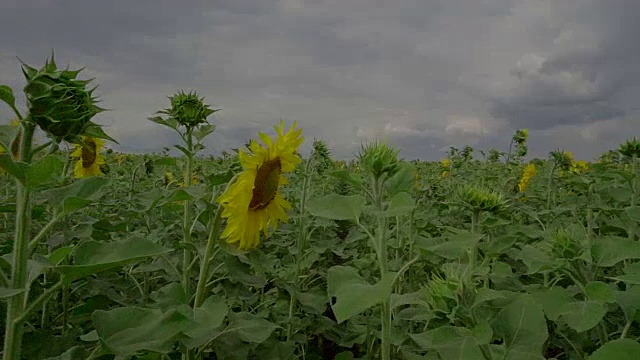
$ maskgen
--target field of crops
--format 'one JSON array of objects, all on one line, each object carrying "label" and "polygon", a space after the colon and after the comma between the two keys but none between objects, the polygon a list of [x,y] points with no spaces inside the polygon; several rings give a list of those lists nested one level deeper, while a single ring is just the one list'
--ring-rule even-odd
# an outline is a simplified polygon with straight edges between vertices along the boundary
[{"label": "field of crops", "polygon": [[[104,150],[103,144],[112,140],[90,118],[101,111],[74,72],[60,70],[50,61],[41,70],[24,66],[28,112],[19,112],[11,89],[0,84],[0,99],[16,112],[16,122],[0,126],[0,286],[4,359],[261,359],[398,359],[461,360],[520,359],[640,359],[640,261],[638,186],[640,142],[632,139],[592,162],[576,161],[568,151],[551,151],[548,158],[527,161],[527,132],[525,128],[506,141],[508,152],[453,148],[442,162],[402,161],[395,149],[383,143],[364,144],[357,159],[336,162],[324,141],[304,139],[304,129],[283,121],[270,131],[217,157],[199,155],[204,149],[203,140],[215,130],[215,111],[194,93],[176,93],[167,110],[149,109],[149,126],[165,126],[180,134],[179,157],[162,154],[133,155]],[[311,155],[303,158],[297,151],[303,141],[314,143]]]}]

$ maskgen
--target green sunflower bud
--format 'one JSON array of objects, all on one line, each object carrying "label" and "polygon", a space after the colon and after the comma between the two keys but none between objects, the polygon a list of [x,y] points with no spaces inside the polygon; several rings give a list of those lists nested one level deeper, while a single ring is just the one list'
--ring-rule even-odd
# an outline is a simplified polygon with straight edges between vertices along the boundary
[{"label": "green sunflower bud", "polygon": [[58,142],[64,140],[76,143],[78,136],[85,134],[90,127],[97,128],[96,124],[91,123],[90,118],[105,110],[95,105],[97,101],[92,95],[96,88],[86,89],[87,85],[93,80],[77,80],[76,78],[82,69],[73,71],[69,70],[58,70],[52,53],[51,60],[47,59],[44,65],[39,71],[22,62],[22,70],[27,82],[24,89],[29,110],[29,119],[34,122],[51,137]]},{"label": "green sunflower bud", "polygon": [[497,213],[505,209],[507,203],[502,194],[472,185],[463,185],[458,190],[458,196],[465,205],[467,207],[473,211],[484,211],[492,213]]},{"label": "green sunflower bud", "polygon": [[394,149],[383,143],[374,142],[373,144],[363,145],[359,157],[363,167],[373,175],[377,179],[381,178],[384,174],[388,178],[394,175],[399,169],[399,163],[398,156],[399,150]]},{"label": "green sunflower bud", "polygon": [[626,141],[625,143],[621,144],[618,150],[619,153],[626,158],[640,158],[640,142],[634,136],[634,138]]},{"label": "green sunflower bud", "polygon": [[196,92],[185,93],[181,91],[170,98],[172,108],[159,111],[158,113],[167,115],[172,119],[176,121],[180,124],[188,128],[193,128],[202,123],[207,123],[207,117],[220,109],[211,109],[208,105],[203,102],[204,98],[199,97]]}]

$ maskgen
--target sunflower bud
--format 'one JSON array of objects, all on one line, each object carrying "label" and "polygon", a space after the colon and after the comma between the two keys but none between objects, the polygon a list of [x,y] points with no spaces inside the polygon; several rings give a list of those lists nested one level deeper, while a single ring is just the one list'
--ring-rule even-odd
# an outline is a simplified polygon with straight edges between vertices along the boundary
[{"label": "sunflower bud", "polygon": [[635,138],[633,138],[620,145],[618,152],[623,156],[626,158],[640,158],[640,141],[639,141]]},{"label": "sunflower bud", "polygon": [[467,207],[473,211],[484,211],[492,213],[498,213],[506,207],[506,201],[501,194],[479,187],[471,185],[462,185],[458,191],[458,196],[465,205]]},{"label": "sunflower bud", "polygon": [[196,92],[190,92],[187,94],[182,91],[169,97],[171,104],[171,108],[159,111],[158,113],[165,114],[169,116],[180,124],[188,128],[193,128],[202,123],[207,123],[206,117],[219,110],[212,109],[203,102],[204,98],[199,98]]},{"label": "sunflower bud", "polygon": [[29,110],[29,118],[39,126],[45,132],[58,142],[62,140],[73,142],[77,141],[77,137],[84,134],[88,127],[93,125],[90,118],[105,110],[95,105],[97,99],[93,97],[94,88],[87,91],[86,87],[91,80],[76,80],[77,76],[82,69],[73,71],[69,70],[58,70],[52,54],[51,60],[47,60],[44,66],[39,70],[23,63],[22,68],[27,83],[24,89]]},{"label": "sunflower bud", "polygon": [[378,142],[361,147],[362,149],[360,155],[360,161],[365,169],[369,171],[377,180],[385,174],[388,178],[394,175],[399,169],[399,163],[398,156],[399,150],[396,150],[383,143],[376,143]]}]

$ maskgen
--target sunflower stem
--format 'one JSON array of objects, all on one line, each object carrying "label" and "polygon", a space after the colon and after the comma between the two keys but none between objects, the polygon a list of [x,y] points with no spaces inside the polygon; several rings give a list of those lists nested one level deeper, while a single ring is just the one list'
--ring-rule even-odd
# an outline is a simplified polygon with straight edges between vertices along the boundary
[{"label": "sunflower stem", "polygon": [[[183,265],[182,280],[184,291],[187,297],[190,298],[190,277],[191,272],[189,267],[191,263],[191,250],[189,246],[191,242],[191,233],[190,229],[191,217],[191,200],[184,200],[183,219],[183,239],[185,246],[183,253]],[[187,127],[185,136],[187,153],[186,154],[186,162],[184,172],[184,183],[185,187],[191,186],[193,159],[193,130],[191,127]]]},{"label": "sunflower stem", "polygon": [[[381,343],[380,358],[383,360],[390,360],[391,347],[390,346],[391,320],[391,310],[390,301],[391,293],[390,291],[381,304]],[[378,228],[376,234],[376,243],[381,282],[388,276],[388,260],[386,238],[386,217],[383,215],[377,215]],[[372,193],[375,201],[374,204],[381,214],[383,210],[383,188],[384,182],[380,178],[373,176]]]},{"label": "sunflower stem", "polygon": [[208,282],[211,263],[215,252],[215,247],[218,242],[221,222],[221,216],[223,209],[222,205],[219,205],[216,212],[214,220],[214,224],[209,234],[204,257],[201,260],[199,277],[197,285],[194,303],[194,308],[200,307],[205,300],[204,295],[207,282]]},{"label": "sunflower stem", "polygon": [[[31,190],[27,185],[16,180],[17,191],[16,196],[16,227],[12,257],[11,288],[24,290],[8,299],[6,321],[3,356],[3,360],[20,360],[24,320],[22,319],[25,309],[28,281],[27,263],[29,255],[29,239],[31,215],[31,204],[30,200]],[[31,160],[32,151],[31,150],[33,137],[35,129],[35,124],[29,121],[22,121],[23,131],[23,136],[21,140],[20,161],[29,164]]]},{"label": "sunflower stem", "polygon": [[[299,284],[299,279],[301,275],[301,263],[306,241],[304,215],[306,205],[306,201],[310,180],[310,171],[313,156],[306,161],[299,211],[300,216],[299,219],[299,235],[297,240],[296,265],[295,276],[294,280],[295,284]],[[287,325],[287,340],[288,342],[293,334],[292,327],[292,321],[295,308],[295,304],[297,300],[296,292],[291,293],[290,302]]]}]

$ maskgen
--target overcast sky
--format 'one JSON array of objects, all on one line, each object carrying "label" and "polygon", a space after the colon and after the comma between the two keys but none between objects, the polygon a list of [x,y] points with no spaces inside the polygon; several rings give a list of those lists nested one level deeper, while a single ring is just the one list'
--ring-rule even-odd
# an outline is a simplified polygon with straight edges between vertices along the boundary
[{"label": "overcast sky", "polygon": [[[338,159],[356,155],[362,142],[382,138],[399,147],[404,158],[440,159],[448,146],[506,149],[515,128],[530,128],[530,155],[542,156],[559,147],[572,151],[577,158],[590,159],[640,133],[640,0],[178,0],[0,0],[0,82],[22,91],[24,80],[17,57],[38,68],[54,48],[58,66],[88,67],[81,75],[94,77],[103,106],[113,110],[94,119],[121,144],[113,149],[137,152],[156,151],[178,142],[171,132],[147,120],[156,111],[169,106],[168,96],[181,89],[196,90],[214,107],[223,109],[209,119],[218,127],[206,143],[210,152],[241,146],[260,131],[272,132],[274,122],[297,120],[307,139],[304,149],[308,149],[314,137],[325,139]],[[11,115],[5,106],[0,106],[0,123]]]}]

